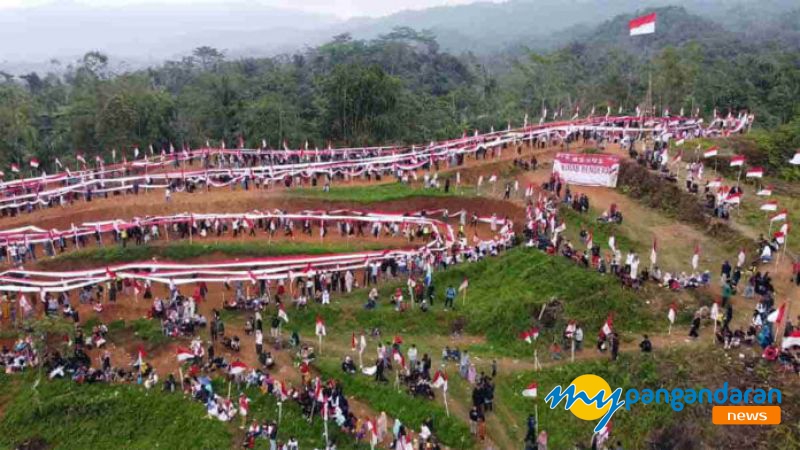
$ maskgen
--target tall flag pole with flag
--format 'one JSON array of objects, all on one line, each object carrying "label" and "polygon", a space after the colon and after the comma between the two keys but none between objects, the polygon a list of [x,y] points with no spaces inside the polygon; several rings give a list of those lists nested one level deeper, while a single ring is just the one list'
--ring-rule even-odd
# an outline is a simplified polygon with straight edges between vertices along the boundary
[{"label": "tall flag pole with flag", "polygon": [[694,252],[692,257],[691,259],[691,263],[693,271],[697,271],[697,270],[699,263],[700,253],[701,251],[699,243],[697,243],[694,248]]},{"label": "tall flag pole with flag", "polygon": [[669,322],[668,335],[670,335],[672,326],[674,323],[676,319],[677,315],[677,309],[675,304],[674,303],[670,305],[670,306],[667,317]]},{"label": "tall flag pole with flag", "polygon": [[462,303],[465,305],[466,303],[467,292],[469,284],[469,281],[467,277],[464,277],[462,282],[459,287],[459,291],[463,293]]}]

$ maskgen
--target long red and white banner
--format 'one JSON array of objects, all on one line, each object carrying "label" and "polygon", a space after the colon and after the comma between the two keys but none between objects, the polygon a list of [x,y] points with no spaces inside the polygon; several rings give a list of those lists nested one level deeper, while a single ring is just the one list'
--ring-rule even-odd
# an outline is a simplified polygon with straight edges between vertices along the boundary
[{"label": "long red and white banner", "polygon": [[[622,116],[605,118],[601,117],[529,126],[513,130],[468,136],[420,147],[414,146],[401,149],[378,147],[345,150],[328,154],[325,160],[323,151],[297,150],[270,154],[294,155],[281,164],[265,164],[261,156],[267,151],[256,149],[229,150],[204,148],[185,152],[169,161],[165,159],[154,163],[146,160],[131,163],[126,167],[119,166],[109,169],[103,167],[77,172],[66,172],[0,183],[0,209],[27,207],[29,205],[44,205],[67,194],[98,194],[132,190],[136,186],[142,189],[164,189],[174,181],[187,181],[219,187],[241,182],[246,179],[268,182],[277,182],[289,177],[301,176],[307,178],[325,174],[332,175],[359,176],[365,173],[415,170],[438,161],[447,161],[456,156],[465,155],[511,143],[538,138],[554,140],[564,139],[569,133],[592,132],[610,136],[634,136],[644,133],[705,136],[705,132],[718,134],[720,129],[703,129],[701,120],[671,117],[662,118]],[[253,166],[189,169],[182,163],[210,157],[216,154],[240,157],[246,155],[253,157]],[[750,115],[730,125],[741,128]],[[180,169],[164,170],[176,161],[181,163]]]}]

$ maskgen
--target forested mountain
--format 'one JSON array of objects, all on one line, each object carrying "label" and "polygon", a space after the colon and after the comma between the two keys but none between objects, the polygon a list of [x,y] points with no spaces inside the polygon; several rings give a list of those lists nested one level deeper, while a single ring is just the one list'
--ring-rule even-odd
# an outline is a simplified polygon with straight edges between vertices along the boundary
[{"label": "forested mountain", "polygon": [[55,155],[69,163],[77,150],[109,156],[112,149],[130,154],[132,146],[162,148],[189,142],[194,147],[208,140],[234,142],[241,136],[253,147],[264,139],[275,148],[285,139],[294,147],[308,141],[311,146],[376,143],[416,143],[459,135],[465,130],[520,125],[525,114],[537,121],[542,109],[563,109],[568,116],[579,106],[584,115],[594,107],[603,115],[607,106],[631,112],[642,102],[652,79],[653,99],[659,110],[699,109],[708,116],[715,107],[722,113],[747,109],[755,112],[758,126],[775,127],[799,116],[800,80],[800,55],[797,49],[752,39],[678,7],[660,8],[656,35],[628,37],[627,24],[633,13],[614,17],[593,28],[574,33],[568,43],[553,51],[516,50],[491,63],[471,55],[454,55],[443,50],[433,34],[401,27],[370,40],[356,39],[347,34],[338,35],[328,43],[291,54],[269,58],[235,58],[211,47],[198,47],[191,55],[147,69],[118,74],[111,69],[107,55],[91,51],[62,73],[32,73],[0,79],[0,162],[5,169],[10,161],[24,164],[34,155],[51,171]]}]

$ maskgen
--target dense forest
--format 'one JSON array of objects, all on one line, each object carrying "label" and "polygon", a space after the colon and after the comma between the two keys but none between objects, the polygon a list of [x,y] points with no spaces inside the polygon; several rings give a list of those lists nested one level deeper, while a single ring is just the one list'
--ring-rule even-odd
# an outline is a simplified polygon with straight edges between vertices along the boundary
[{"label": "dense forest", "polygon": [[203,46],[182,59],[140,71],[112,74],[107,55],[91,51],[61,74],[0,75],[0,164],[6,169],[12,161],[24,166],[31,157],[39,157],[45,169],[52,172],[55,156],[72,166],[77,151],[110,157],[112,151],[129,153],[134,146],[160,148],[223,140],[232,143],[243,137],[249,146],[259,146],[264,138],[272,148],[284,141],[297,148],[307,141],[311,147],[350,144],[423,142],[459,135],[465,130],[520,125],[526,113],[536,122],[544,107],[551,111],[562,108],[567,116],[580,106],[583,116],[593,108],[603,115],[607,106],[629,112],[643,102],[650,82],[657,110],[691,111],[697,108],[707,117],[715,107],[723,114],[747,108],[755,113],[758,126],[767,129],[781,127],[783,141],[766,143],[782,152],[790,145],[800,146],[800,50],[795,47],[750,39],[676,7],[659,8],[658,32],[652,36],[628,37],[626,16],[619,16],[591,30],[583,30],[570,44],[546,54],[528,51],[503,59],[484,59],[467,54],[455,56],[441,50],[434,35],[402,27],[371,40],[357,40],[344,33],[323,45],[290,55],[229,60],[221,50]]}]

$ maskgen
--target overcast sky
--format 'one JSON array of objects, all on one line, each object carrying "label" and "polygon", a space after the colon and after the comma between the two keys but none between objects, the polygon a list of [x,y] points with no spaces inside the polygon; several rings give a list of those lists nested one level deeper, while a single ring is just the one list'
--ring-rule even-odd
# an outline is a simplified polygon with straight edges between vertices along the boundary
[{"label": "overcast sky", "polygon": [[[381,16],[408,9],[419,9],[436,6],[472,3],[477,0],[252,0],[252,3],[275,7],[334,15],[344,19],[357,16]],[[96,7],[110,8],[117,6],[157,4],[183,4],[188,5],[200,2],[221,4],[227,2],[223,0],[160,0],[156,1],[148,0],[18,0],[0,0],[0,9],[36,7],[59,3],[76,3]],[[483,0],[499,2],[499,0]]]}]

